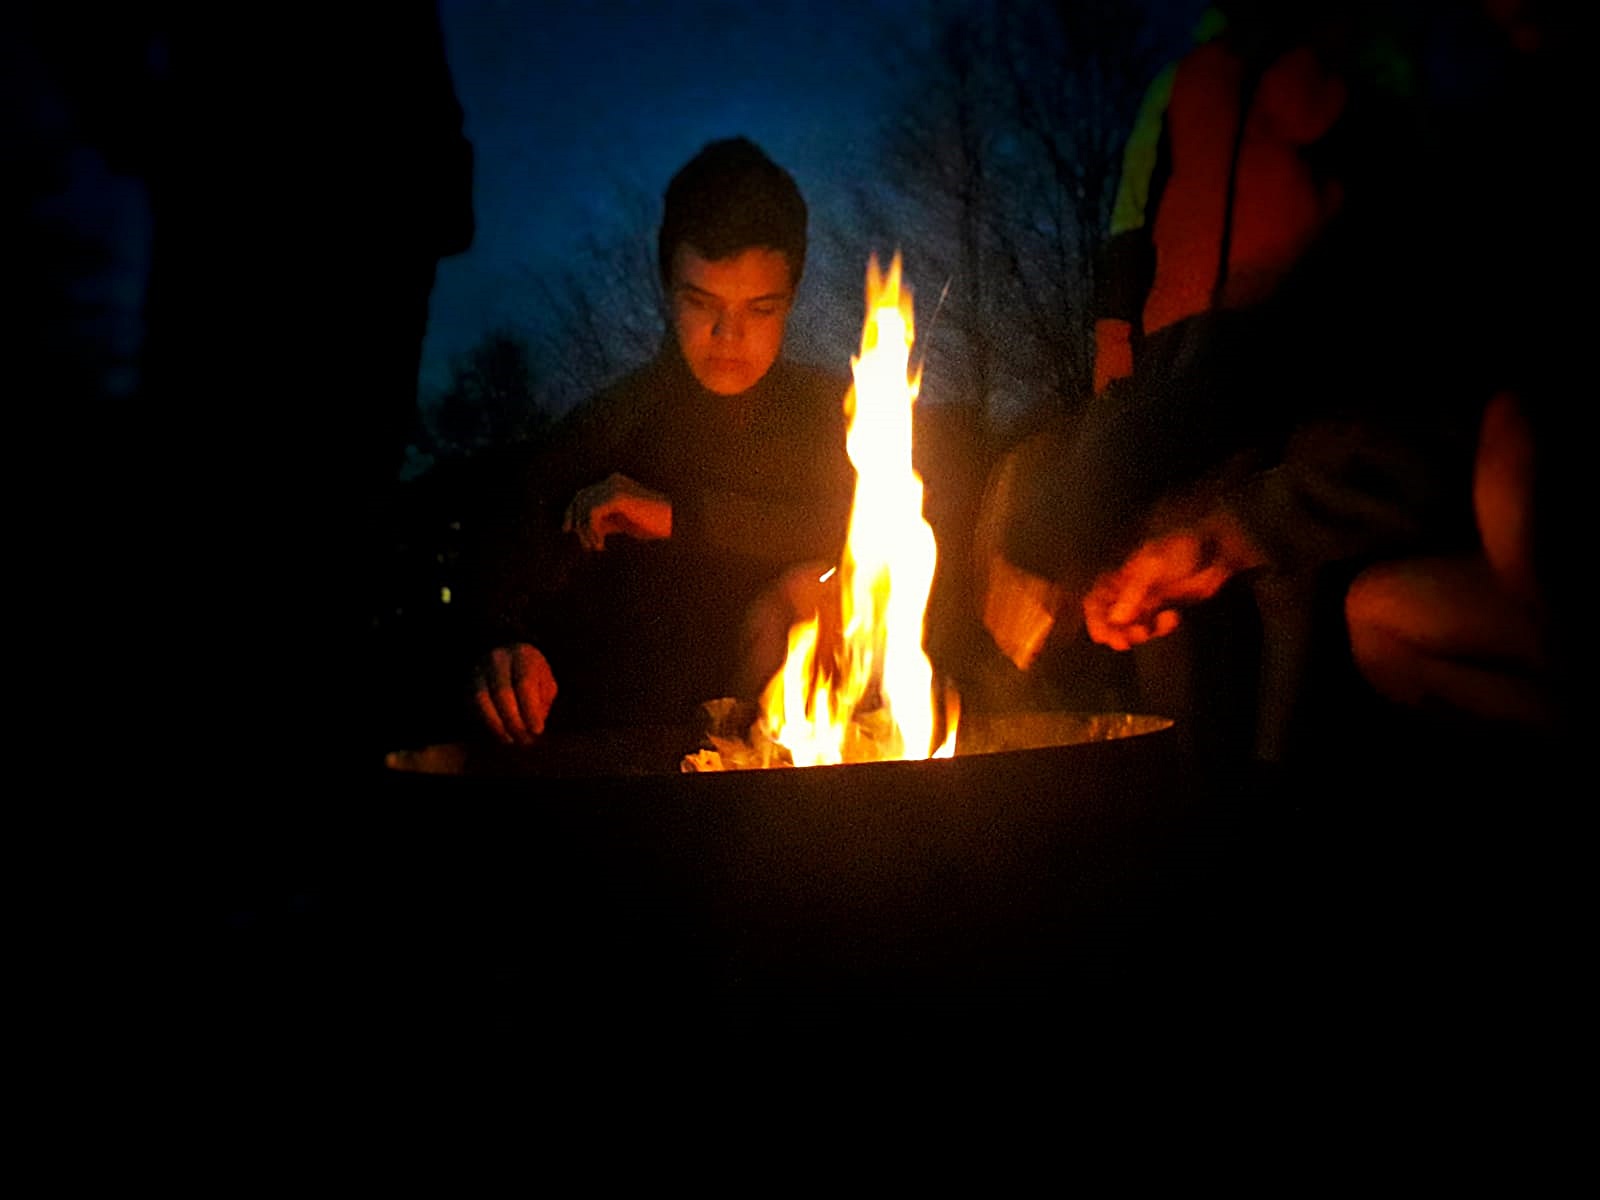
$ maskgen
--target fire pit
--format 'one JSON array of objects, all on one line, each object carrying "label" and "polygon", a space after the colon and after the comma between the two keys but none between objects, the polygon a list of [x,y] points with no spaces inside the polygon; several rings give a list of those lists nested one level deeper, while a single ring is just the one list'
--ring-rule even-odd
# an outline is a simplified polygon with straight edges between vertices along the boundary
[{"label": "fire pit", "polygon": [[1183,802],[1170,720],[1127,714],[1026,713],[995,717],[967,715],[954,758],[688,775],[678,765],[695,731],[663,728],[548,735],[535,747],[443,746],[391,757],[396,801],[416,800],[419,812],[469,814],[450,825],[478,834],[435,849],[481,892],[480,912],[514,925],[504,936],[583,978],[618,978],[617,986],[662,986],[981,987],[1018,983],[1066,985],[1129,950],[1128,936],[1161,888],[1157,852]]},{"label": "fire pit", "polygon": [[[555,730],[529,747],[508,747],[493,743],[445,743],[389,754],[387,764],[394,771],[415,774],[507,779],[580,780],[603,786],[607,780],[670,776],[685,773],[686,755],[710,742],[707,731],[664,725],[656,726]],[[1165,717],[1123,713],[1020,712],[1004,714],[968,714],[961,727],[955,749],[955,759],[1033,751],[1055,751],[1130,738],[1159,742],[1174,723]],[[848,777],[835,768],[803,768],[806,775],[821,770],[829,781]]]},{"label": "fire pit", "polygon": [[618,987],[759,984],[910,986],[1058,981],[1116,943],[1155,874],[1151,849],[1179,798],[1169,720],[1129,714],[965,714],[924,654],[924,616],[938,556],[912,457],[912,418],[921,372],[912,369],[913,311],[897,255],[886,274],[868,266],[868,314],[850,396],[847,448],[858,477],[849,533],[837,566],[817,579],[833,596],[790,630],[788,656],[755,708],[730,722],[731,700],[707,706],[717,725],[706,736],[673,727],[549,733],[531,748],[445,745],[391,758],[400,792],[493,816],[494,827],[461,843],[460,877],[491,891],[480,910],[531,922],[506,935],[557,956],[566,977],[605,978]]}]

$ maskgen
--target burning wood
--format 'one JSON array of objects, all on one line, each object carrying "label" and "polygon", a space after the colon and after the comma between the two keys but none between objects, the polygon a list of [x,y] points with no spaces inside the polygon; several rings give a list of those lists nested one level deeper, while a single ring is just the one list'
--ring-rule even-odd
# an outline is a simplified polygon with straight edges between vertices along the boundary
[{"label": "burning wood", "polygon": [[922,648],[925,615],[938,557],[934,535],[922,514],[923,482],[912,466],[912,428],[922,372],[909,370],[914,331],[912,297],[901,284],[901,258],[896,254],[886,276],[873,256],[867,274],[867,312],[860,355],[852,359],[854,384],[846,398],[847,450],[858,474],[848,536],[838,574],[838,613],[820,614],[790,630],[788,659],[763,693],[760,717],[745,736],[734,729],[712,734],[713,747],[683,760],[684,771],[949,757],[954,751],[959,700],[952,689],[938,695],[931,666]]}]

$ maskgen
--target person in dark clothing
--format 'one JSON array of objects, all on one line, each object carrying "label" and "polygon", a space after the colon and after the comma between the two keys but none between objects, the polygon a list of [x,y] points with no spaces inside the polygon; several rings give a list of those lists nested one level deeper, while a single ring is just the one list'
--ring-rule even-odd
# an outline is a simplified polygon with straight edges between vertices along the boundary
[{"label": "person in dark clothing", "polygon": [[657,358],[577,410],[526,471],[487,568],[485,641],[493,647],[476,669],[475,702],[490,732],[506,742],[526,743],[544,730],[547,717],[574,725],[683,721],[705,700],[753,692],[775,667],[773,643],[843,546],[854,478],[845,450],[845,378],[780,360],[786,322],[804,265],[807,209],[790,175],[745,138],[710,143],[675,175],[666,192],[657,257],[671,325]]},{"label": "person in dark clothing", "polygon": [[1409,731],[1452,734],[1489,729],[1534,740],[1544,752],[1573,738],[1593,657],[1583,633],[1583,525],[1588,506],[1577,495],[1592,442],[1574,399],[1587,385],[1585,309],[1567,302],[1571,227],[1551,206],[1550,173],[1582,142],[1588,121],[1571,6],[1542,0],[1486,0],[1474,21],[1459,12],[1438,39],[1459,66],[1444,97],[1452,119],[1444,131],[1451,159],[1467,165],[1457,178],[1459,214],[1450,226],[1470,251],[1472,293],[1487,314],[1481,346],[1462,339],[1482,368],[1473,397],[1482,402],[1470,455],[1473,536],[1443,552],[1431,548],[1372,564],[1355,579],[1344,601],[1354,661],[1366,682],[1407,717]]},{"label": "person in dark clothing", "polygon": [[[1257,664],[1237,652],[1212,682],[1259,669],[1254,728],[1243,731],[1244,754],[1279,761],[1318,725],[1317,715],[1356,696],[1344,596],[1362,569],[1387,559],[1471,553],[1480,543],[1473,502],[1475,448],[1489,397],[1529,372],[1528,310],[1551,263],[1531,248],[1530,150],[1562,113],[1523,88],[1502,98],[1521,111],[1520,130],[1503,139],[1505,111],[1450,112],[1433,93],[1392,123],[1374,119],[1370,92],[1353,91],[1349,103],[1366,121],[1344,132],[1346,152],[1338,208],[1279,271],[1264,297],[1234,306],[1213,275],[1212,304],[1145,337],[1128,376],[1108,379],[1033,511],[1007,530],[1009,560],[1050,586],[1034,607],[1072,633],[1080,617],[1093,641],[1123,651],[1159,642],[1195,616],[1203,624],[1216,614],[1207,602],[1235,578],[1250,582],[1265,634],[1256,643]],[[1182,700],[1187,725],[1202,727],[1235,701],[1216,702],[1201,683]],[[998,619],[991,625],[1036,654],[1039,637],[1026,644]],[[1356,615],[1373,618],[1378,606],[1358,603]],[[1220,645],[1225,636],[1207,627],[1205,640]]]},{"label": "person in dark clothing", "polygon": [[[410,894],[356,853],[350,815],[391,784],[382,756],[391,743],[372,619],[388,505],[415,414],[418,363],[435,267],[473,239],[472,158],[433,0],[366,6],[290,3],[190,6],[128,2],[9,5],[1,19],[5,82],[6,121],[29,131],[26,170],[6,174],[8,233],[22,250],[17,401],[53,426],[27,445],[41,555],[25,555],[39,617],[22,626],[48,666],[33,704],[46,776],[85,801],[38,922],[64,995],[119,997],[114,1005],[86,1004],[71,1019],[231,1054],[247,1046],[346,1045],[402,992],[418,946]],[[105,208],[62,207],[60,183],[89,161],[129,199],[116,225],[97,223]],[[73,298],[110,267],[122,269],[112,296],[136,318],[129,350]],[[116,247],[105,265],[77,253],[83,243]]]},{"label": "person in dark clothing", "polygon": [[143,698],[128,719],[111,723],[116,737],[181,741],[187,767],[231,764],[243,743],[298,747],[294,754],[269,756],[286,770],[382,771],[383,722],[372,702],[353,703],[332,676],[371,677],[378,668],[372,632],[387,508],[416,418],[417,375],[432,283],[439,258],[463,251],[473,238],[472,158],[433,0],[407,0],[376,15],[307,4],[182,9],[154,4],[24,6],[28,42],[69,133],[139,191],[144,218],[141,336],[127,395],[89,394],[71,411],[74,428],[46,445],[92,445],[89,466],[75,453],[74,471],[106,500],[76,510],[94,514],[72,537],[71,631],[118,629],[118,677]]},{"label": "person in dark clothing", "polygon": [[[1282,371],[1289,388],[1302,368],[1290,358],[1259,353],[1257,314],[1338,220],[1350,189],[1348,126],[1365,118],[1366,91],[1351,86],[1356,6],[1332,0],[1288,9],[1236,0],[1211,10],[1197,32],[1199,43],[1152,83],[1127,147],[1112,224],[1096,273],[1095,388],[1073,433],[1056,432],[1021,450],[1002,470],[991,509],[1020,504],[1016,520],[988,514],[986,621],[1003,653],[1026,669],[1053,639],[1057,659],[1081,626],[1080,605],[1112,558],[1160,498],[1188,487],[1256,438],[1283,438],[1296,401],[1240,387],[1228,373],[1253,359]],[[1285,596],[1275,572],[1256,572],[1251,581],[1271,648],[1262,686],[1279,693],[1295,686],[1299,601]],[[1187,712],[1196,702],[1187,680],[1198,671],[1186,637],[1134,656],[1140,704]],[[1063,665],[1079,672],[1096,661],[1082,646]],[[1105,642],[1102,621],[1090,626],[1091,637],[1126,651],[1133,643]]]},{"label": "person in dark clothing", "polygon": [[[1286,295],[1280,312],[1250,336],[1251,353],[1287,380],[1297,362],[1309,378],[1296,386],[1300,405],[1280,451],[1256,440],[1261,467],[1244,474],[1228,494],[1214,493],[1199,516],[1158,529],[1121,566],[1098,577],[1083,606],[1091,637],[1121,650],[1176,629],[1179,609],[1213,595],[1232,576],[1261,566],[1314,587],[1326,576],[1325,626],[1346,633],[1355,668],[1380,695],[1412,710],[1426,710],[1437,727],[1491,725],[1545,736],[1565,730],[1575,711],[1572,681],[1575,582],[1561,526],[1573,509],[1572,438],[1562,434],[1578,339],[1556,304],[1560,227],[1544,219],[1536,180],[1568,147],[1577,111],[1570,94],[1576,77],[1546,26],[1553,13],[1525,4],[1494,4],[1436,29],[1454,75],[1481,72],[1462,104],[1437,95],[1430,133],[1408,175],[1391,160],[1388,200],[1342,221]],[[1234,371],[1235,385],[1257,377]]]}]

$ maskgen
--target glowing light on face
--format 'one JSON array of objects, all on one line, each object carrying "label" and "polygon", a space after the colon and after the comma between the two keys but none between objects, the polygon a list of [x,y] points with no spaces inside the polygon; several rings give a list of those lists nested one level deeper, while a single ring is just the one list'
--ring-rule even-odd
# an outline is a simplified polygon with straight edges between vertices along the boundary
[{"label": "glowing light on face", "polygon": [[700,384],[717,395],[734,396],[750,389],[768,373],[781,349],[792,302],[793,286],[787,257],[779,251],[754,247],[725,259],[709,260],[687,244],[679,246],[673,258],[670,292],[674,332],[685,361]]}]

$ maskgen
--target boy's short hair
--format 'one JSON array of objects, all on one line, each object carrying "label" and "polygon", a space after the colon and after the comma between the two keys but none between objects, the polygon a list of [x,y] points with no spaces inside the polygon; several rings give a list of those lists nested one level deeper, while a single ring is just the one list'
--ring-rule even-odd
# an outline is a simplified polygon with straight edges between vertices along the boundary
[{"label": "boy's short hair", "polygon": [[689,243],[704,257],[716,262],[751,248],[766,248],[784,253],[788,261],[792,284],[798,284],[804,266],[807,244],[807,206],[792,176],[748,138],[736,137],[709,143],[675,174],[666,189],[663,218],[658,235],[658,263],[663,286],[669,285],[674,254],[680,244]]}]

